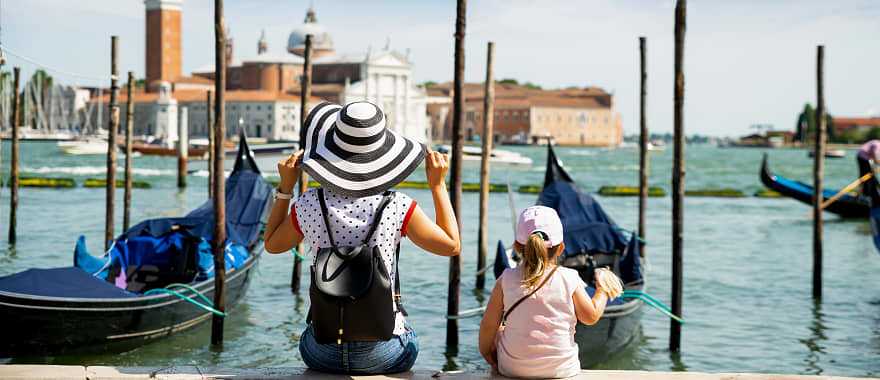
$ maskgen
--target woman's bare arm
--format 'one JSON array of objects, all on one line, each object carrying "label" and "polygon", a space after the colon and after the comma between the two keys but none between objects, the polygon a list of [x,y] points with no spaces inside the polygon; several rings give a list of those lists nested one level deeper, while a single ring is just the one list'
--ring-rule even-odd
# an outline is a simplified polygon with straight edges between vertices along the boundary
[{"label": "woman's bare arm", "polygon": [[487,307],[480,324],[479,339],[479,350],[484,359],[497,371],[496,336],[498,332],[504,310],[503,299],[503,290],[499,279],[495,284]]},{"label": "woman's bare arm", "polygon": [[407,228],[407,236],[419,247],[437,255],[446,256],[457,256],[460,252],[460,239],[458,225],[450,201],[445,182],[445,176],[448,169],[448,164],[445,155],[438,152],[429,151],[426,157],[426,169],[429,186],[431,190],[435,211],[435,221],[431,221],[418,205],[410,217]]},{"label": "woman's bare arm", "polygon": [[598,322],[598,321],[603,315],[608,299],[604,291],[597,289],[592,299],[589,298],[584,287],[579,287],[572,296],[578,321],[587,325],[592,325]]},{"label": "woman's bare arm", "polygon": [[[274,202],[264,234],[264,246],[267,252],[272,253],[282,253],[291,249],[302,241],[303,237],[294,227],[289,215],[289,208],[290,200],[278,199]],[[293,188],[297,180],[300,176],[301,168],[299,167],[302,151],[300,150],[278,163],[278,169],[281,177],[281,181],[278,187],[278,191],[292,195]]]}]

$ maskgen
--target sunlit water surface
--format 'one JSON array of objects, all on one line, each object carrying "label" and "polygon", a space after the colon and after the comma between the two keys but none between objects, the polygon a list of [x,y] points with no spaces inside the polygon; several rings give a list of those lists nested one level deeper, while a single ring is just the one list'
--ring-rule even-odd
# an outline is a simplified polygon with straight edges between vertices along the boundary
[{"label": "sunlit water surface", "polygon": [[[811,300],[811,208],[789,199],[732,198],[687,198],[685,211],[684,318],[682,350],[679,356],[667,352],[669,319],[649,309],[643,319],[643,334],[628,350],[599,368],[622,369],[773,372],[864,376],[880,374],[880,259],[871,242],[869,222],[843,220],[826,213],[825,237],[824,300],[818,305]],[[289,286],[293,258],[289,255],[264,255],[244,302],[228,317],[224,351],[212,352],[208,347],[210,331],[208,324],[122,354],[28,358],[17,358],[11,362],[134,366],[184,364],[254,367],[303,365],[297,347],[308,307],[307,292],[292,295]],[[69,266],[76,237],[84,233],[93,252],[100,251],[104,222],[104,189],[39,190],[21,189],[18,229],[19,242],[13,251],[5,242],[10,191],[0,190],[0,276],[35,267]],[[420,337],[421,352],[415,367],[425,369],[486,369],[477,351],[478,317],[460,321],[461,345],[456,355],[448,355],[444,342],[448,259],[432,256],[405,242],[401,253],[402,285],[410,320]],[[181,193],[176,187],[175,159],[137,156],[134,160],[136,178],[150,182],[154,188],[134,191],[132,220],[183,214],[207,199],[205,171],[189,177],[189,187]],[[691,146],[687,148],[687,188],[733,187],[750,194],[761,188],[758,175],[762,150]],[[581,188],[592,192],[602,185],[637,184],[637,150],[558,148],[558,153]],[[667,197],[649,199],[647,219],[647,247],[649,292],[669,302],[671,199]],[[22,173],[74,177],[79,181],[104,175],[104,156],[63,156],[52,143],[23,143]],[[489,295],[475,289],[478,194],[463,195],[463,248],[462,309],[478,307]],[[545,149],[535,147],[506,147],[534,158],[534,167],[493,166],[492,181],[514,185],[539,184],[544,176]],[[803,150],[771,150],[771,165],[778,173],[810,182],[812,162]],[[493,193],[490,200],[490,240],[512,241],[512,229],[506,193]],[[607,211],[622,227],[634,229],[637,219],[637,198],[598,198]],[[827,186],[842,187],[858,175],[852,150],[845,159],[826,161]],[[670,189],[671,151],[651,153],[651,183]],[[432,216],[430,192],[406,190]],[[464,165],[464,181],[478,181],[478,165],[472,162]],[[522,208],[534,203],[536,195],[515,194],[516,207]],[[267,175],[273,175],[275,158],[260,158]],[[8,143],[3,143],[3,172],[8,171]],[[121,226],[121,210],[117,209],[117,231]],[[421,169],[410,179],[424,180]],[[204,162],[193,162],[190,168],[204,168]]]}]

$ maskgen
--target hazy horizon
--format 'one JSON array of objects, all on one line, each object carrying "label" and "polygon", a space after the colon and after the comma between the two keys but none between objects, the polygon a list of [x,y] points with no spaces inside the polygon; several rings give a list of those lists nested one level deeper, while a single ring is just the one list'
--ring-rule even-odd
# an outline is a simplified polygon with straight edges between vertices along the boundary
[{"label": "hazy horizon", "polygon": [[[734,137],[750,133],[752,124],[773,124],[776,130],[791,130],[805,102],[815,103],[816,44],[826,44],[825,86],[828,111],[836,116],[862,116],[880,113],[880,77],[876,74],[880,55],[876,38],[880,33],[880,2],[865,0],[829,2],[818,0],[768,2],[756,0],[729,2],[718,0],[689,1],[685,55],[685,133]],[[672,130],[673,0],[639,1],[487,0],[468,4],[466,47],[466,81],[482,82],[485,65],[485,43],[490,40],[496,43],[496,78],[512,78],[550,88],[595,85],[614,93],[616,109],[622,114],[625,135],[638,131],[638,36],[648,37],[648,114],[651,132],[664,133]],[[70,73],[107,78],[100,84],[109,85],[109,36],[120,35],[120,71],[133,70],[140,79],[144,72],[144,6],[141,0],[93,0],[73,3],[60,0],[15,0],[2,3],[0,41],[6,49],[50,67],[49,73],[64,84],[96,85],[97,80],[72,77]],[[435,2],[326,0],[314,2],[318,20],[332,35],[338,54],[363,53],[370,47],[381,50],[389,37],[393,49],[403,52],[410,48],[416,82],[452,80],[453,72],[455,1]],[[236,60],[255,56],[261,29],[266,31],[270,54],[285,54],[288,33],[301,24],[310,1],[225,1],[226,21],[234,41]],[[183,0],[183,73],[188,74],[194,69],[213,62],[213,0]],[[5,70],[20,65],[26,78],[37,66],[8,53]]]}]

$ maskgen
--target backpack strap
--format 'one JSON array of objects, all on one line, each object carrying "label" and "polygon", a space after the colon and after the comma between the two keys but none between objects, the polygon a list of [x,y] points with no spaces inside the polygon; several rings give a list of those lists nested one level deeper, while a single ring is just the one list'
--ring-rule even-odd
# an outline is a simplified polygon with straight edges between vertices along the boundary
[{"label": "backpack strap", "polygon": [[395,254],[395,260],[394,264],[395,268],[395,274],[393,294],[394,301],[396,305],[398,313],[399,311],[404,317],[409,315],[403,307],[401,299],[400,274],[399,276],[399,258],[400,246],[398,242]]},{"label": "backpack strap", "polygon": [[556,265],[540,284],[533,290],[528,294],[522,297],[513,304],[503,315],[501,323],[502,327],[506,325],[506,320],[510,313],[525,300],[535,294],[539,290],[552,278],[559,266]]},{"label": "backpack strap", "polygon": [[378,206],[374,216],[373,220],[367,233],[364,239],[364,244],[368,244],[378,227],[381,222],[385,208],[390,202],[394,195],[394,193],[390,191],[386,191],[383,195],[383,197]]},{"label": "backpack strap", "polygon": [[317,191],[317,195],[319,202],[325,226],[329,239],[331,246],[335,248],[336,246],[333,235],[331,226],[329,220],[328,214],[328,210],[324,196],[324,189],[320,186]]}]

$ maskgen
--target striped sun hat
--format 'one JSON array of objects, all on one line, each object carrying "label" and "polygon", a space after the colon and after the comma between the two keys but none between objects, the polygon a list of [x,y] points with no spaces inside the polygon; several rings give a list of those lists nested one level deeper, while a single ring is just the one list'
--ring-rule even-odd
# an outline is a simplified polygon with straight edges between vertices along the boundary
[{"label": "striped sun hat", "polygon": [[398,184],[410,175],[424,159],[426,152],[424,145],[387,129],[383,111],[372,103],[361,101],[342,106],[330,103],[322,103],[310,111],[300,137],[304,149],[302,164],[305,171],[324,187],[338,194],[355,197],[362,197],[379,194]]}]

